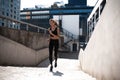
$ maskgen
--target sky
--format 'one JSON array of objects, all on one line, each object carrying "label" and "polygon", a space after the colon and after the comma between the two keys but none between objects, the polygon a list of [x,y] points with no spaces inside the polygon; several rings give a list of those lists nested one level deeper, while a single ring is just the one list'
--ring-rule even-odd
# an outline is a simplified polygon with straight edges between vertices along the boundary
[{"label": "sky", "polygon": [[[53,4],[53,3],[57,1],[61,2],[62,1],[66,4],[68,3],[68,0],[25,0],[21,0],[21,10],[24,8],[31,8],[36,6],[34,5],[44,5],[48,7]],[[92,6],[94,6],[97,1],[98,0],[87,0],[87,5]]]}]

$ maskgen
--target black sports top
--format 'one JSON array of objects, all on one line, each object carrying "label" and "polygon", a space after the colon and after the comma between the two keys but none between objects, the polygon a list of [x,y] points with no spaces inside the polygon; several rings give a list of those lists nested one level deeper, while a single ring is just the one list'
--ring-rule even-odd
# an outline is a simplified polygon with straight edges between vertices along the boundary
[{"label": "black sports top", "polygon": [[[50,27],[51,32],[55,35],[58,35],[57,30],[57,26],[53,32]],[[52,36],[51,34],[50,36]]]}]

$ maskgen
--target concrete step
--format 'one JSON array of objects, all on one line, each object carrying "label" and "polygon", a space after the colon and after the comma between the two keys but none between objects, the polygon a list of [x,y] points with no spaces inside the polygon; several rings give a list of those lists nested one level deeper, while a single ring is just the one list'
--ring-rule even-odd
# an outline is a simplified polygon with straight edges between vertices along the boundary
[{"label": "concrete step", "polygon": [[10,66],[6,67],[0,66],[0,80],[96,80],[96,79],[85,73],[79,69],[78,60],[66,59],[59,59],[58,62],[58,66],[57,68],[53,68],[53,72],[49,72],[49,67],[51,66],[46,67],[48,68],[32,67],[12,67]]}]

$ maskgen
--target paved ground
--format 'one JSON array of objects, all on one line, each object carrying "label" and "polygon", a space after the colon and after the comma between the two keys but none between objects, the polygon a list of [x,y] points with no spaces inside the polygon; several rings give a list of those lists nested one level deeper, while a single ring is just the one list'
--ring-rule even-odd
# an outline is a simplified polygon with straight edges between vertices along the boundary
[{"label": "paved ground", "polygon": [[[77,60],[78,58],[78,54],[79,56],[78,52],[59,52],[58,54],[58,58],[69,59],[73,59]],[[37,66],[39,67],[48,67],[49,65],[49,59],[48,58],[46,59]]]},{"label": "paved ground", "polygon": [[[77,53],[68,53],[70,54],[66,53],[67,54],[63,53],[64,54],[60,53],[58,61],[58,66],[57,68],[53,68],[53,72],[49,72],[49,62],[47,58],[44,62],[43,60],[43,63],[41,63],[45,65],[41,67],[42,66],[34,67],[14,67],[8,66],[6,67],[0,66],[0,80],[96,80],[96,79],[87,74],[80,70],[79,66],[79,62],[76,57],[76,59],[73,59],[72,55],[70,58],[70,55],[76,54],[77,56]],[[61,55],[65,55],[67,56],[63,56],[67,58],[60,57]]]}]

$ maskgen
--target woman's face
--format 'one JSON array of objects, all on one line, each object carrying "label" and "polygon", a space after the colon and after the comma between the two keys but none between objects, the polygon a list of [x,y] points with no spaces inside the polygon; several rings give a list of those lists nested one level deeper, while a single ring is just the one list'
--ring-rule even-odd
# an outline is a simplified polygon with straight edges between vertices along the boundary
[{"label": "woman's face", "polygon": [[51,26],[55,26],[55,22],[52,20],[49,21],[49,22]]}]

